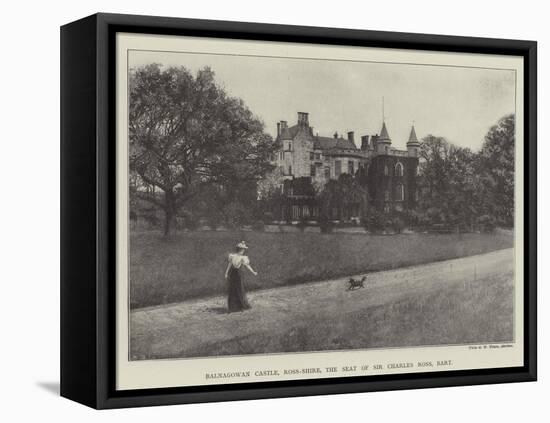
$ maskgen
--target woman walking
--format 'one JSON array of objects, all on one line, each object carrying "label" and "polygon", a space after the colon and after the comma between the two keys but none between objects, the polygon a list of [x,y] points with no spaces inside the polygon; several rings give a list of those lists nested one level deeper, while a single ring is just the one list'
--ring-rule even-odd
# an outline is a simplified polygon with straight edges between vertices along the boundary
[{"label": "woman walking", "polygon": [[228,264],[226,269],[225,276],[228,282],[228,311],[231,312],[242,311],[250,308],[244,289],[243,279],[243,275],[241,270],[243,266],[249,270],[252,274],[257,275],[257,272],[252,269],[249,259],[245,254],[248,247],[244,241],[241,241],[236,247],[236,253],[229,254],[228,260]]}]

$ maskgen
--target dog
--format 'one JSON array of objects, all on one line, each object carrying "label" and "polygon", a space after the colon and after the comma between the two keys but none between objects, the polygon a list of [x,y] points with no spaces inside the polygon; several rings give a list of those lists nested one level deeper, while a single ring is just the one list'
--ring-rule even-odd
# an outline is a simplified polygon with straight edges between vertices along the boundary
[{"label": "dog", "polygon": [[364,276],[360,279],[362,280],[355,280],[354,278],[350,278],[348,282],[349,285],[348,286],[347,290],[352,290],[359,289],[364,287],[364,284],[367,278],[368,277]]}]

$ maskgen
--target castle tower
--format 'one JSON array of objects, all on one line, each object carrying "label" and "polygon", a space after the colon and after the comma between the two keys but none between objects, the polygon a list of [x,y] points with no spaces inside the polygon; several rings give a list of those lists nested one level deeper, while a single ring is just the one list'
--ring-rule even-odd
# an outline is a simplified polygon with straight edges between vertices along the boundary
[{"label": "castle tower", "polygon": [[409,140],[407,142],[407,147],[408,155],[411,157],[418,157],[419,150],[420,146],[420,143],[417,138],[414,126],[414,123],[413,125],[409,136]]},{"label": "castle tower", "polygon": [[390,139],[384,120],[383,125],[380,134],[377,139],[376,142],[376,152],[379,154],[387,154],[389,153],[389,149],[391,146],[391,137]]}]

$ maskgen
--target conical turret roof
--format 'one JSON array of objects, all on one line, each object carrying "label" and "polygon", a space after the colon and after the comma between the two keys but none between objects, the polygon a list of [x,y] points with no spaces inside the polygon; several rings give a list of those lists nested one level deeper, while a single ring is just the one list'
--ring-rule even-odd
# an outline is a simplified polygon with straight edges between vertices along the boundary
[{"label": "conical turret roof", "polygon": [[378,138],[378,142],[385,142],[383,141],[391,142],[385,123],[384,121],[383,124],[380,134]]},{"label": "conical turret roof", "polygon": [[411,129],[411,130],[407,144],[419,144],[415,130],[414,124]]}]

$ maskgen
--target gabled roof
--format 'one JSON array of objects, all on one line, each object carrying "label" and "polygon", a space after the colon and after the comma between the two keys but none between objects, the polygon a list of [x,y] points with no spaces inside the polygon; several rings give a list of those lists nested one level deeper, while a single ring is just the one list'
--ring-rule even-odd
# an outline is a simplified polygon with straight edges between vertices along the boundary
[{"label": "gabled roof", "polygon": [[333,137],[313,136],[309,131],[304,131],[304,127],[300,127],[299,125],[293,125],[295,126],[283,128],[280,135],[279,139],[284,140],[293,140],[300,134],[312,139],[314,143],[314,148],[321,150],[358,150],[358,149],[354,142],[348,139],[340,137],[335,138]]},{"label": "gabled roof", "polygon": [[419,142],[415,131],[414,124],[411,129],[411,130],[408,142],[406,143],[409,144],[415,143],[418,144]]},{"label": "gabled roof", "polygon": [[384,121],[383,124],[378,140],[379,142],[382,141],[391,141]]},{"label": "gabled roof", "polygon": [[338,138],[330,137],[314,136],[314,148],[324,150],[336,149],[347,150],[357,150],[357,147],[354,142],[348,139],[343,138],[339,137]]},{"label": "gabled roof", "polygon": [[295,125],[291,127],[286,127],[281,130],[280,138],[283,139],[294,139],[299,130],[299,125]]}]

